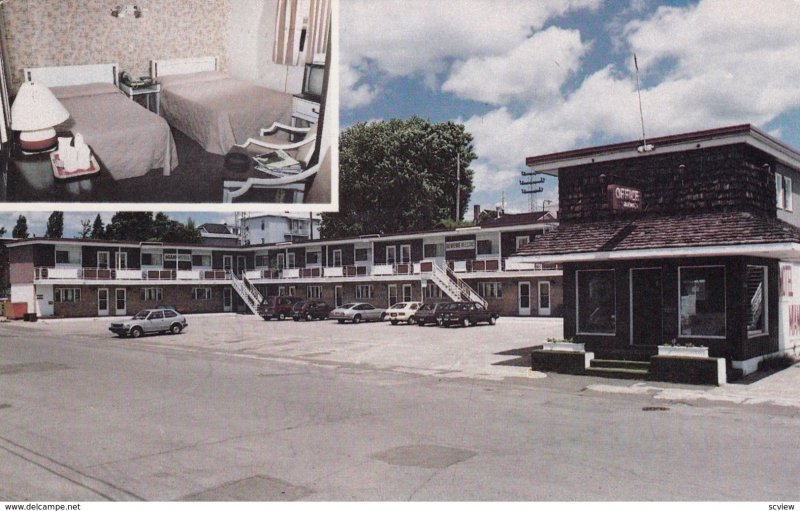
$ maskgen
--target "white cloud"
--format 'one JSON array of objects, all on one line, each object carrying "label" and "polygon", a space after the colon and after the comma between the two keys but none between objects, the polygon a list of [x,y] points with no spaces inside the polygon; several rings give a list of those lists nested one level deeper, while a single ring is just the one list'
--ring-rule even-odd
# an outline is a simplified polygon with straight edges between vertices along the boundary
[{"label": "white cloud", "polygon": [[358,84],[361,76],[356,68],[349,66],[340,66],[340,73],[339,77],[340,87],[340,104],[341,108],[355,108],[366,105],[372,102],[379,93],[379,88],[365,83]]},{"label": "white cloud", "polygon": [[[436,76],[447,71],[451,61],[506,54],[518,46],[550,19],[576,9],[598,7],[602,0],[538,0],[534,2],[515,0],[472,0],[461,2],[446,0],[408,0],[403,2],[388,0],[349,0],[340,4],[341,31],[341,67],[359,72],[362,79],[368,71],[362,65],[369,60],[378,71],[389,76],[421,76],[429,87],[436,83]],[[343,97],[349,95],[343,82],[341,86]],[[350,79],[350,88],[360,81]],[[367,98],[365,90],[360,97]]]},{"label": "white cloud", "polygon": [[451,92],[462,98],[499,105],[506,104],[515,99],[524,98],[529,100],[542,101],[558,96],[560,90],[570,75],[579,69],[580,59],[589,47],[581,43],[580,33],[576,30],[565,30],[554,26],[543,31],[538,32],[505,54],[485,57],[473,57],[455,65],[449,77],[442,86],[442,91]]}]

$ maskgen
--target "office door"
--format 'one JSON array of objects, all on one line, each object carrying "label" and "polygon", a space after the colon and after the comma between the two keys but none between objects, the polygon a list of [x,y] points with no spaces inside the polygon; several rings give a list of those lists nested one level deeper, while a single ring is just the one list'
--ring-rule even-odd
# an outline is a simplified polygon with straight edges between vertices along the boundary
[{"label": "office door", "polygon": [[644,268],[642,269],[631,269],[630,274],[630,321],[631,325],[630,344],[655,345],[662,343],[662,282],[660,268]]}]

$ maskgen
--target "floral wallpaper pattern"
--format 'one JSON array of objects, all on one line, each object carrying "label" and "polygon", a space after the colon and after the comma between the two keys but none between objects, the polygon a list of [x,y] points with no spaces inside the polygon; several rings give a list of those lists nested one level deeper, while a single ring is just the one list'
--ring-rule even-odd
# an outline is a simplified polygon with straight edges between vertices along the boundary
[{"label": "floral wallpaper pattern", "polygon": [[[117,62],[121,68],[135,75],[149,74],[149,60],[157,59],[191,57],[211,55],[220,56],[220,69],[227,70],[229,0],[11,0],[3,5],[3,31],[7,42],[6,55],[11,73],[11,88],[15,92],[23,80],[23,67],[35,67],[105,63]],[[111,9],[127,3],[134,4],[145,10],[142,17],[112,17]]]}]

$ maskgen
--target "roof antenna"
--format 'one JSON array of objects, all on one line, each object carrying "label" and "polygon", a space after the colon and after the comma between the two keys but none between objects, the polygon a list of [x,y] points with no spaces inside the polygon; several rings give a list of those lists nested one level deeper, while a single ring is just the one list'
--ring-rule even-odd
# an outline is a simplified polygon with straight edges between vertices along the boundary
[{"label": "roof antenna", "polygon": [[634,62],[636,73],[637,91],[639,104],[640,116],[642,132],[642,146],[637,147],[637,151],[641,153],[652,151],[655,147],[651,144],[647,144],[646,140],[644,124],[641,96],[639,77],[639,71],[637,58],[634,52]]}]

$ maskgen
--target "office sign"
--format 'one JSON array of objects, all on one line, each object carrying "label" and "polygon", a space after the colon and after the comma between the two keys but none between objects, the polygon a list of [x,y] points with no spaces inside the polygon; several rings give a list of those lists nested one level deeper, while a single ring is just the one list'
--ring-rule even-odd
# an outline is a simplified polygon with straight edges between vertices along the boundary
[{"label": "office sign", "polygon": [[475,250],[475,240],[460,240],[458,241],[449,241],[445,243],[445,247],[446,251],[463,250]]},{"label": "office sign", "polygon": [[168,253],[164,253],[164,261],[169,262],[179,261],[182,262],[191,262],[191,254],[182,254]]},{"label": "office sign", "polygon": [[642,204],[642,195],[640,190],[633,188],[616,185],[609,185],[607,189],[609,203],[612,210],[637,211],[641,210]]}]

